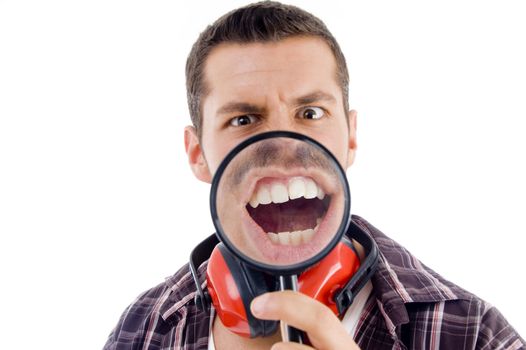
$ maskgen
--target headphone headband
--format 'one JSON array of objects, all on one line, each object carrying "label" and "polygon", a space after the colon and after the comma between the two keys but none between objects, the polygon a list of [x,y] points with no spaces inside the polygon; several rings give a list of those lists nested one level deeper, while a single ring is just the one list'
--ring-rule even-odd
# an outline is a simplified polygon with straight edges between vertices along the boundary
[{"label": "headphone headband", "polygon": [[209,308],[211,300],[207,291],[203,291],[197,270],[203,263],[209,259],[212,252],[216,245],[220,243],[216,235],[212,234],[196,246],[192,251],[190,255],[189,266],[197,291],[195,298],[195,302],[197,306],[201,311],[205,311]]}]

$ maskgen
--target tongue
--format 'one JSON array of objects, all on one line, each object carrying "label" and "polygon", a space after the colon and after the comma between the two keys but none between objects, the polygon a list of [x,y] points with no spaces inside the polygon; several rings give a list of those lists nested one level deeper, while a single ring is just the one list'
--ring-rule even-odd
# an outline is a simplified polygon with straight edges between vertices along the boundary
[{"label": "tongue", "polygon": [[323,201],[318,199],[309,199],[299,198],[301,199],[291,200],[284,203],[277,204],[273,203],[266,205],[260,205],[256,208],[252,208],[249,204],[247,207],[248,212],[256,223],[266,232],[288,232],[304,230],[314,228],[317,224],[316,220],[324,215],[326,208]]}]

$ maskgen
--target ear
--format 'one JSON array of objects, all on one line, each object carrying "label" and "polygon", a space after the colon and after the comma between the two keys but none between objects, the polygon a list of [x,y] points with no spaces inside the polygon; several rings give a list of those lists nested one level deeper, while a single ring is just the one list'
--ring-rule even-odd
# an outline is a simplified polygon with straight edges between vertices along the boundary
[{"label": "ear", "polygon": [[351,110],[348,112],[349,130],[349,142],[348,147],[349,147],[347,167],[348,168],[354,163],[357,147],[356,131],[357,127],[357,114],[356,110]]},{"label": "ear", "polygon": [[184,137],[185,147],[188,159],[189,164],[196,178],[202,181],[207,183],[211,183],[211,175],[203,152],[200,144],[196,129],[192,126],[187,126],[184,130]]}]

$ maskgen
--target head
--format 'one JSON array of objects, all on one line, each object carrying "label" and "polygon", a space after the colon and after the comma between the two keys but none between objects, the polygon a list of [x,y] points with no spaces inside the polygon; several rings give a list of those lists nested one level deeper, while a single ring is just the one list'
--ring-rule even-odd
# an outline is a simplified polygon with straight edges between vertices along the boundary
[{"label": "head", "polygon": [[231,11],[217,20],[202,33],[194,45],[187,60],[186,73],[188,103],[193,126],[185,128],[185,144],[191,168],[198,179],[208,183],[227,152],[244,139],[257,133],[273,130],[291,130],[308,135],[325,145],[338,159],[345,169],[353,163],[356,146],[356,113],[348,108],[348,72],[344,56],[337,42],[321,20],[299,8],[274,2],[266,1],[253,4]]}]

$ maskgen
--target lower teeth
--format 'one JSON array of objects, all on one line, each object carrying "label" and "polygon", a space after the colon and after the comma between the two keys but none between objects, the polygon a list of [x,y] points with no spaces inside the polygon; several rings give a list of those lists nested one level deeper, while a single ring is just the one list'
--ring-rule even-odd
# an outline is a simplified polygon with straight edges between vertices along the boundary
[{"label": "lower teeth", "polygon": [[318,225],[312,229],[309,229],[301,231],[285,232],[281,232],[277,233],[269,232],[267,234],[270,239],[274,244],[283,245],[290,245],[295,246],[306,243],[310,242],[315,233],[318,230],[319,222]]}]

